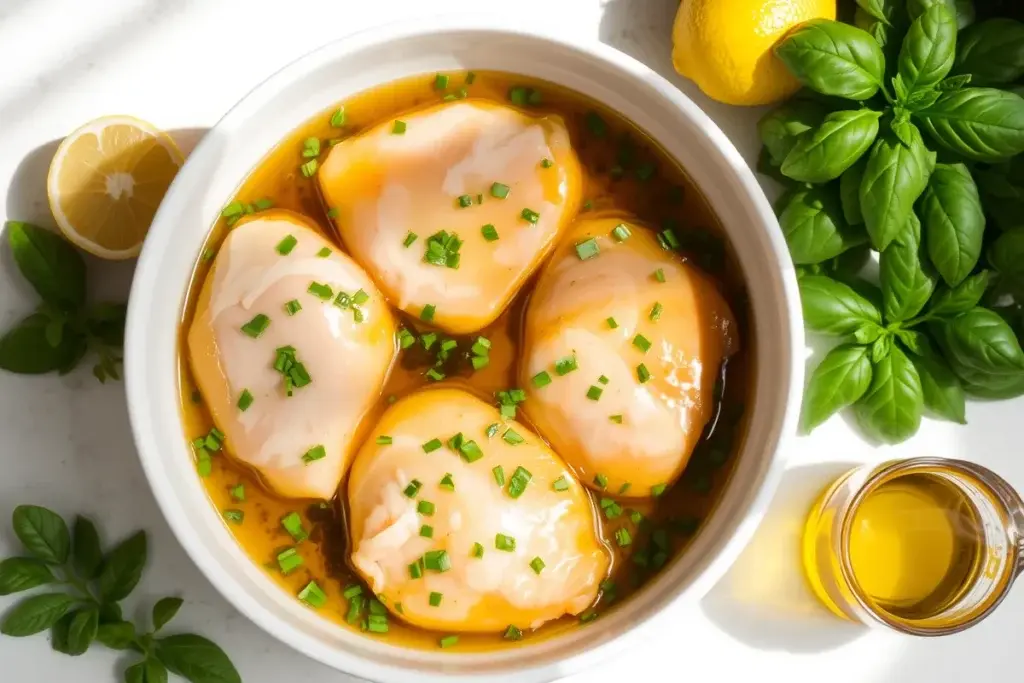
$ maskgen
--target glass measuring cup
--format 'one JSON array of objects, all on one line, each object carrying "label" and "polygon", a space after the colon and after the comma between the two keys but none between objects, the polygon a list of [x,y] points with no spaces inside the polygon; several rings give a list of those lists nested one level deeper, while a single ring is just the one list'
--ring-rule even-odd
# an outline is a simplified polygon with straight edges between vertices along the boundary
[{"label": "glass measuring cup", "polygon": [[946,635],[966,629],[988,615],[1008,593],[1015,578],[1024,570],[1024,499],[1004,480],[984,467],[959,460],[925,457],[854,468],[830,485],[815,504],[807,520],[802,545],[804,570],[813,590],[829,610],[846,619],[920,636]]}]

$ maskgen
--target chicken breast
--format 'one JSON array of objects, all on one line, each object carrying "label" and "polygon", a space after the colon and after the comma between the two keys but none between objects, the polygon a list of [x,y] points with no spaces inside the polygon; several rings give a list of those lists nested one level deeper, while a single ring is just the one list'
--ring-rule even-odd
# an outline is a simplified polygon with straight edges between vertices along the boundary
[{"label": "chicken breast", "polygon": [[283,496],[328,499],[334,495],[354,449],[353,439],[365,415],[379,398],[396,354],[394,319],[381,295],[363,269],[318,234],[310,220],[288,211],[267,211],[238,223],[224,240],[204,284],[187,340],[193,375],[215,423],[225,435],[225,448],[230,455],[257,470],[266,484]]},{"label": "chicken breast", "polygon": [[355,459],[347,486],[353,564],[374,591],[397,616],[414,625],[439,631],[500,632],[512,624],[521,629],[534,628],[563,614],[579,614],[593,602],[609,567],[609,555],[596,536],[594,513],[587,494],[561,460],[539,438],[518,422],[502,420],[497,409],[460,388],[433,388],[402,398],[385,413]]},{"label": "chicken breast", "polygon": [[712,280],[672,252],[660,247],[654,232],[624,217],[604,217],[579,221],[570,228],[541,274],[526,312],[519,381],[529,394],[523,406],[537,428],[588,487],[627,497],[659,496],[682,472],[712,413],[714,384],[724,359],[739,348],[733,314]]},{"label": "chicken breast", "polygon": [[531,116],[507,106],[473,100],[439,105],[378,126],[335,145],[317,173],[320,189],[348,252],[367,269],[393,305],[451,333],[473,333],[495,320],[548,252],[577,209],[581,191],[581,170],[560,116]]}]

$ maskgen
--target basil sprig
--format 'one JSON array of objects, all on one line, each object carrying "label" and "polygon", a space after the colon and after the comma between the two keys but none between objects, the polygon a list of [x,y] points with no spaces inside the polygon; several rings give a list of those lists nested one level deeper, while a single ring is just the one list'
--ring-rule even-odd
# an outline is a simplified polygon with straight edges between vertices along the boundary
[{"label": "basil sprig", "polygon": [[76,517],[72,530],[58,514],[41,506],[23,505],[13,510],[13,528],[25,551],[25,556],[0,560],[0,596],[41,588],[46,590],[26,598],[7,611],[0,622],[0,634],[24,638],[50,629],[53,650],[73,656],[83,655],[96,642],[114,650],[133,651],[141,657],[124,671],[125,683],[166,683],[170,671],[193,683],[240,683],[240,677],[227,655],[213,642],[194,634],[161,635],[161,630],[175,617],[183,602],[177,597],[164,597],[152,607],[152,630],[144,631],[135,623],[124,618],[120,602],[131,594],[138,584],[147,560],[147,538],[145,532],[137,532],[104,553],[96,527],[86,517]]},{"label": "basil sprig", "polygon": [[[855,26],[817,19],[794,28],[776,47],[776,54],[806,87],[803,93],[765,114],[758,127],[765,148],[758,169],[788,187],[775,208],[799,275],[805,325],[838,341],[812,373],[805,396],[803,426],[810,430],[849,405],[865,433],[877,440],[896,444],[914,435],[924,414],[964,424],[966,397],[1001,398],[1024,395],[1024,115],[1024,88],[997,89],[1024,79],[1024,23],[999,17],[977,23],[969,0],[856,0]],[[878,252],[877,286],[861,278],[872,249]],[[986,235],[987,225],[995,225],[1002,233]]]},{"label": "basil sprig", "polygon": [[21,374],[42,374],[56,371],[62,375],[72,371],[90,350],[98,357],[92,372],[102,382],[109,378],[119,379],[126,307],[122,304],[106,303],[92,303],[87,302],[86,266],[81,254],[69,243],[54,232],[21,221],[8,221],[5,225],[9,245],[20,272],[42,299],[36,310],[0,337],[0,369]]}]

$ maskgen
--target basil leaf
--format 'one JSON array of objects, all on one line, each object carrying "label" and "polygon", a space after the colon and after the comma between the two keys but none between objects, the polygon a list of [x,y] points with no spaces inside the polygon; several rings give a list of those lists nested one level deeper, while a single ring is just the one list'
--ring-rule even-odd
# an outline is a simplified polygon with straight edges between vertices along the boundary
[{"label": "basil leaf", "polygon": [[799,265],[818,263],[837,256],[852,247],[866,242],[866,236],[862,230],[848,227],[844,221],[839,203],[830,187],[817,187],[792,192],[779,217],[779,222],[787,241],[794,263]]},{"label": "basil leaf", "polygon": [[868,15],[873,18],[889,24],[892,3],[885,0],[856,0],[856,5]]},{"label": "basil leaf", "polygon": [[101,624],[97,628],[96,640],[108,648],[116,650],[126,650],[130,648],[134,642],[136,635],[135,626],[129,622],[120,621],[120,622]]},{"label": "basil leaf", "polygon": [[124,674],[125,683],[146,683],[145,678],[145,661],[130,665],[125,671]]},{"label": "basil leaf", "polygon": [[938,144],[955,153],[975,161],[996,161],[1024,152],[1024,98],[1010,92],[988,88],[965,88],[955,92],[944,94],[935,104],[918,112],[924,128]]},{"label": "basil leaf", "polygon": [[967,168],[962,164],[937,164],[928,182],[928,186],[922,196],[919,206],[929,256],[932,262],[947,284],[953,288],[965,279],[976,266],[981,254],[985,221],[978,190]]},{"label": "basil leaf", "polygon": [[990,277],[988,271],[983,271],[965,279],[962,283],[953,288],[940,288],[932,299],[927,313],[934,317],[954,315],[972,309],[978,305],[988,286]]},{"label": "basil leaf", "polygon": [[932,7],[939,6],[945,7],[955,19],[958,28],[963,28],[973,23],[975,18],[975,10],[971,0],[907,0],[907,9],[910,19],[916,19]]},{"label": "basil leaf", "polygon": [[964,75],[950,76],[939,83],[936,87],[937,90],[941,92],[950,92],[960,90],[971,82],[972,78],[968,73]]},{"label": "basil leaf", "polygon": [[804,133],[817,127],[824,119],[828,112],[824,106],[814,101],[794,99],[777,106],[762,117],[757,126],[761,141],[767,149],[774,164],[781,165],[786,156],[796,143],[797,139]]},{"label": "basil leaf", "polygon": [[920,378],[914,366],[898,346],[893,346],[887,356],[874,364],[871,384],[861,399],[854,404],[859,423],[866,433],[878,440],[887,443],[899,443],[914,435],[919,428],[923,409],[923,392]]},{"label": "basil leaf", "polygon": [[919,354],[927,347],[927,340],[924,334],[911,329],[898,328],[893,331],[895,339],[902,343],[904,347],[912,353]]},{"label": "basil leaf", "polygon": [[885,329],[879,325],[874,323],[866,323],[856,329],[853,334],[855,341],[859,344],[866,345],[871,344],[885,333]]},{"label": "basil leaf", "polygon": [[824,19],[813,19],[796,26],[775,48],[775,53],[799,81],[817,92],[857,100],[866,100],[879,90],[884,72],[884,57],[876,40],[869,34],[855,27]]},{"label": "basil leaf", "polygon": [[1007,18],[993,18],[974,25],[964,30],[958,38],[957,54],[954,69],[958,74],[969,74],[976,85],[995,85],[1011,83],[1024,77],[1024,23]]},{"label": "basil leaf", "polygon": [[892,334],[887,332],[874,341],[871,346],[871,359],[872,363],[876,364],[888,357],[893,347],[893,338]]},{"label": "basil leaf", "polygon": [[240,676],[228,657],[217,645],[200,636],[192,634],[178,634],[159,639],[155,641],[155,652],[157,659],[171,671],[193,683],[241,683]]},{"label": "basil leaf", "polygon": [[899,56],[899,74],[911,94],[930,88],[944,79],[954,64],[957,32],[956,20],[953,14],[943,4],[934,4],[914,19],[904,40]]},{"label": "basil leaf", "polygon": [[904,102],[904,106],[911,111],[922,109],[929,107],[935,103],[943,92],[936,89],[915,90]]},{"label": "basil leaf", "polygon": [[0,561],[0,596],[25,591],[43,585],[54,583],[56,579],[46,564],[39,560],[28,558],[14,557]]},{"label": "basil leaf", "polygon": [[961,376],[964,389],[969,395],[980,398],[998,400],[1014,398],[1024,395],[1024,375],[1001,376],[995,375],[982,375],[978,382],[971,381]]},{"label": "basil leaf", "polygon": [[13,254],[20,271],[45,302],[64,310],[71,310],[79,307],[85,302],[86,281],[84,260],[77,250],[68,242],[54,232],[20,221],[6,221],[5,228]]},{"label": "basil leaf", "polygon": [[0,626],[0,634],[16,637],[23,637],[36,634],[50,628],[78,602],[72,597],[63,593],[39,594],[26,599],[7,612]]},{"label": "basil leaf", "polygon": [[[906,21],[905,12],[899,11],[898,20],[889,20],[889,22],[874,17],[859,6],[855,11],[853,19],[853,25],[869,34],[881,47],[887,61],[891,58],[895,50],[898,50],[905,27]],[[889,2],[891,6],[899,3]]]},{"label": "basil leaf", "polygon": [[99,596],[103,601],[119,601],[128,596],[138,583],[147,559],[147,541],[145,531],[140,531],[128,538],[112,550],[106,559],[98,580]]},{"label": "basil leaf", "polygon": [[73,365],[84,351],[85,339],[77,334],[63,334],[60,344],[55,348],[47,341],[47,328],[50,322],[46,316],[41,314],[33,314],[5,333],[0,339],[0,369],[21,374],[42,374]]},{"label": "basil leaf", "polygon": [[879,276],[883,300],[883,313],[885,321],[894,322],[908,320],[918,314],[927,303],[935,288],[935,278],[921,258],[922,248],[920,242],[921,226],[915,214],[911,213],[908,223],[910,227],[903,232],[904,240],[895,240],[879,255]]},{"label": "basil leaf", "polygon": [[83,654],[95,639],[98,627],[98,609],[94,607],[88,607],[77,611],[70,622],[67,637],[67,647],[66,654],[74,656]]},{"label": "basil leaf", "polygon": [[840,176],[840,197],[844,217],[848,225],[858,225],[864,222],[863,216],[860,205],[859,190],[867,160],[866,157],[862,157]]},{"label": "basil leaf", "polygon": [[852,334],[865,323],[881,324],[881,316],[877,307],[847,284],[823,275],[807,275],[799,280],[803,312],[806,326],[815,331],[840,336]]},{"label": "basil leaf", "polygon": [[987,254],[989,262],[999,273],[1002,277],[1015,282],[1024,283],[1024,227],[1003,232],[991,245]]},{"label": "basil leaf", "polygon": [[147,658],[144,663],[145,665],[145,679],[146,683],[167,683],[168,677],[168,672],[166,667],[155,658]]},{"label": "basil leaf", "polygon": [[67,561],[70,549],[70,535],[63,519],[53,511],[42,507],[31,505],[20,505],[13,511],[12,520],[15,533],[28,552],[38,559],[51,564],[62,564]]},{"label": "basil leaf", "polygon": [[71,654],[68,641],[71,624],[76,615],[74,611],[66,614],[56,621],[51,628],[51,648],[55,651],[64,654]]},{"label": "basil leaf", "polygon": [[962,365],[987,373],[994,374],[1016,375],[1024,373],[1024,354],[1012,329],[999,315],[985,308],[976,307],[953,318],[947,325],[946,339],[949,349]]},{"label": "basil leaf", "polygon": [[182,599],[177,597],[165,597],[158,601],[154,606],[152,616],[154,631],[158,631],[175,617],[183,602]]},{"label": "basil leaf", "polygon": [[121,608],[116,601],[112,603],[104,603],[100,605],[100,623],[103,624],[117,623],[123,621],[123,616]]},{"label": "basil leaf", "polygon": [[966,425],[965,392],[959,380],[941,356],[928,349],[910,356],[921,382],[924,407],[936,415],[953,422]]},{"label": "basil leaf", "polygon": [[878,132],[881,113],[866,109],[852,111],[841,111],[830,113],[818,127],[801,135],[786,157],[781,168],[783,174],[798,181],[813,183],[824,183],[838,177],[858,160],[870,147]]},{"label": "basil leaf", "polygon": [[757,162],[756,167],[757,172],[770,178],[785,187],[793,186],[795,182],[782,174],[778,166],[773,164],[767,147],[762,146]]},{"label": "basil leaf", "polygon": [[863,245],[849,249],[838,256],[823,263],[824,269],[823,273],[831,276],[836,279],[850,284],[860,278],[856,278],[871,259],[872,252],[868,244]]},{"label": "basil leaf", "polygon": [[81,516],[77,516],[73,528],[73,563],[76,573],[82,578],[88,580],[94,579],[98,574],[103,560],[100,542],[97,530],[91,521]]},{"label": "basil leaf", "polygon": [[879,136],[868,158],[859,192],[861,208],[872,245],[881,252],[906,228],[913,205],[925,188],[934,163],[934,154],[928,152],[912,124],[906,124],[910,127],[915,143],[907,148],[891,131]]},{"label": "basil leaf", "polygon": [[871,381],[872,369],[867,347],[859,345],[848,344],[837,347],[828,353],[814,371],[805,392],[803,424],[805,430],[809,432],[825,421],[836,412],[858,400],[866,392]]}]

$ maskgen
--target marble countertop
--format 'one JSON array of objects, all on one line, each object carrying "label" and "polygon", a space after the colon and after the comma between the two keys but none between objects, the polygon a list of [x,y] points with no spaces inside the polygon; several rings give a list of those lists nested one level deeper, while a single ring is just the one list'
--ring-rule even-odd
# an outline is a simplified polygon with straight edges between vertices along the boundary
[{"label": "marble countertop", "polygon": [[[519,0],[515,3],[482,3],[477,0],[381,0],[369,3],[352,0],[105,0],[97,4],[69,0],[0,0],[0,198],[6,197],[2,217],[51,224],[45,197],[45,172],[60,138],[87,120],[107,113],[133,114],[169,130],[186,150],[235,102],[268,74],[321,44],[362,28],[418,14],[464,11],[514,12],[574,37],[601,40],[639,58],[677,84],[716,120],[752,164],[758,148],[754,124],[760,110],[732,108],[709,101],[670,68],[669,30],[678,0]],[[662,631],[627,655],[571,680],[599,683],[630,679],[744,681],[780,673],[791,683],[941,683],[968,680],[987,682],[1010,676],[1018,652],[1024,648],[1024,588],[1014,592],[990,619],[968,632],[944,639],[915,639],[844,623],[827,614],[808,593],[799,570],[797,544],[804,513],[821,487],[851,464],[927,454],[958,457],[984,463],[1024,491],[1024,461],[1019,434],[1024,399],[999,403],[970,403],[967,428],[928,420],[915,438],[896,448],[875,448],[861,440],[841,416],[795,444],[779,494],[754,540],[729,573],[697,607],[677,610]],[[150,562],[142,584],[126,605],[141,617],[160,595],[182,595],[186,602],[175,625],[211,636],[228,651],[247,683],[355,681],[291,651],[252,624],[222,598],[191,563],[157,510],[133,448],[122,383],[98,384],[86,366],[67,376],[24,377],[0,372],[0,557],[13,553],[17,544],[6,519],[16,504],[29,502],[48,506],[69,516],[83,512],[98,522],[109,540],[141,527],[150,533]],[[47,637],[0,638],[0,679],[29,683],[106,683],[119,680],[124,663],[117,653],[99,648],[75,659],[51,652]],[[6,246],[0,249],[0,329],[5,329],[32,308],[36,298],[19,276]],[[89,259],[91,293],[99,299],[127,297],[133,263],[109,264]],[[2,597],[0,611],[13,602]]]}]

